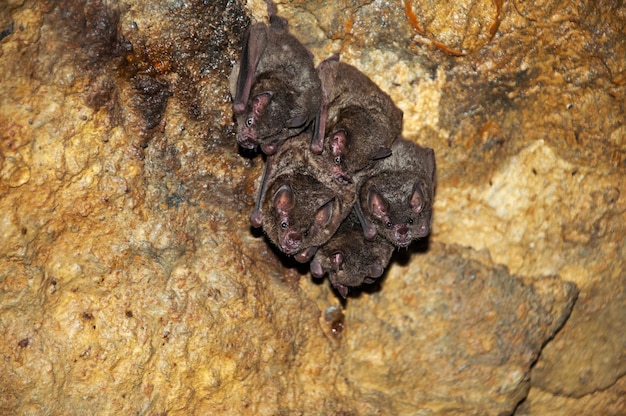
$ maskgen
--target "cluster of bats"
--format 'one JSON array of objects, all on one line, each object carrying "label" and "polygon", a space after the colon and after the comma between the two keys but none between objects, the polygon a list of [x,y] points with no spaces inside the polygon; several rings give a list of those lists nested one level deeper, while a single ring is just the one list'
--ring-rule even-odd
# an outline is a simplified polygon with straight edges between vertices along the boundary
[{"label": "cluster of bats", "polygon": [[245,37],[240,63],[234,67],[230,80],[233,108],[238,127],[238,144],[245,149],[260,149],[266,156],[266,163],[254,209],[250,219],[254,227],[262,227],[268,237],[281,251],[302,263],[310,262],[312,276],[321,277],[327,274],[332,284],[344,298],[350,288],[373,282],[382,275],[396,247],[407,247],[413,240],[427,236],[430,231],[435,169],[435,153],[401,137],[403,113],[377,85],[355,67],[339,61],[337,56],[329,57],[315,68],[312,54],[287,30],[287,21],[277,15],[275,6],[268,0],[269,25],[258,23],[251,26]]}]

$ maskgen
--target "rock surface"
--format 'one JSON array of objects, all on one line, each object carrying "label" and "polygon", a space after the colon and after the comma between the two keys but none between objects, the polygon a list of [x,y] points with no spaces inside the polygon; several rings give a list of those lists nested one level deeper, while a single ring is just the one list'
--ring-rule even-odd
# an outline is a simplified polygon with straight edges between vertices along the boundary
[{"label": "rock surface", "polygon": [[431,240],[397,253],[382,283],[340,302],[327,283],[313,280],[304,268],[283,257],[247,224],[262,161],[237,152],[227,79],[249,21],[266,18],[263,1],[163,2],[156,4],[126,1],[51,2],[10,0],[0,12],[0,264],[0,414],[190,414],[275,415],[281,414],[402,415],[620,415],[626,413],[626,270],[626,94],[626,7],[615,1],[583,5],[573,2],[471,1],[462,6],[423,1],[396,2],[341,0],[279,4],[279,12],[290,19],[290,29],[321,60],[335,52],[373,78],[404,110],[404,135],[436,151],[438,180]]}]

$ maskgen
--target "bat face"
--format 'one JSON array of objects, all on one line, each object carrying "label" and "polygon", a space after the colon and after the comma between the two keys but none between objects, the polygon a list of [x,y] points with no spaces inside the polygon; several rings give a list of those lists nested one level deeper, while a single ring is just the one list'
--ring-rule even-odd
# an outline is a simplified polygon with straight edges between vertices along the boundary
[{"label": "bat face", "polygon": [[277,149],[285,140],[298,134],[308,125],[310,120],[297,108],[295,93],[286,88],[287,86],[281,79],[284,75],[274,72],[264,74],[257,79],[244,112],[236,115],[238,130],[238,144],[247,149],[253,149],[259,146],[264,153],[270,155],[275,153]]},{"label": "bat face", "polygon": [[369,113],[358,107],[350,106],[341,110],[337,119],[331,126],[331,132],[327,140],[329,153],[328,157],[332,158],[333,167],[332,172],[333,176],[338,183],[343,184],[351,183],[354,175],[363,170],[374,165],[377,160],[385,158],[391,155],[390,149],[386,146],[392,142],[394,138],[380,139],[389,134]]},{"label": "bat face", "polygon": [[264,228],[269,238],[287,255],[295,255],[298,261],[307,261],[314,253],[316,247],[323,244],[336,230],[338,204],[337,199],[331,190],[325,187],[313,177],[307,175],[297,174],[280,178],[274,185],[269,188],[270,192],[266,195],[266,203],[271,205],[264,211],[270,213],[270,217],[264,223]]},{"label": "bat face", "polygon": [[310,265],[311,274],[316,277],[321,277],[328,273],[331,284],[345,297],[351,287],[359,286],[364,283],[371,283],[381,276],[390,259],[394,249],[393,245],[380,237],[372,241],[365,240],[362,234],[361,227],[356,217],[353,215],[344,221],[338,231],[325,245],[318,249]]},{"label": "bat face", "polygon": [[363,208],[365,218],[374,225],[376,232],[398,247],[407,247],[414,239],[426,237],[430,232],[432,193],[432,187],[424,178],[415,178],[410,175],[393,172],[385,172],[371,179],[362,187],[360,195],[360,201]]}]

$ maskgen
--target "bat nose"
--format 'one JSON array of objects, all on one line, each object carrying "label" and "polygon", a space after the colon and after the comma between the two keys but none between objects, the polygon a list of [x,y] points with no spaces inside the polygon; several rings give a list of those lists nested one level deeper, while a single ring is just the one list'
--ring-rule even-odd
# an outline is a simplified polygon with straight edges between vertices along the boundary
[{"label": "bat nose", "polygon": [[396,239],[399,245],[403,247],[405,247],[409,245],[411,241],[411,237],[410,230],[406,224],[403,224],[403,225],[397,228],[395,233]]},{"label": "bat nose", "polygon": [[399,236],[397,237],[408,238],[406,237],[411,238],[409,231],[410,233],[410,231],[406,224],[402,224],[395,233]]},{"label": "bat nose", "polygon": [[290,231],[285,235],[282,246],[282,251],[288,254],[293,254],[297,252],[302,242],[302,233],[298,231]]}]

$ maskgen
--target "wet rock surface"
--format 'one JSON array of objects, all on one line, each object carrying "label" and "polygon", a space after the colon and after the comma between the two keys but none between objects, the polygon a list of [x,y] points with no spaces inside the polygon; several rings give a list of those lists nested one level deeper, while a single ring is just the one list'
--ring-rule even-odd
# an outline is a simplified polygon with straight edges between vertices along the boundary
[{"label": "wet rock surface", "polygon": [[248,227],[261,160],[237,151],[227,76],[240,51],[243,35],[250,22],[266,17],[263,1],[171,2],[148,4],[129,2],[49,2],[13,0],[0,13],[0,318],[0,413],[15,414],[375,414],[464,415],[624,414],[626,279],[626,128],[624,124],[626,100],[626,8],[618,2],[471,2],[463,7],[425,2],[295,1],[277,8],[290,22],[290,30],[321,60],[335,53],[370,76],[404,111],[404,136],[436,151],[438,178],[431,239],[396,253],[382,282],[341,302],[327,282],[317,281]]}]

